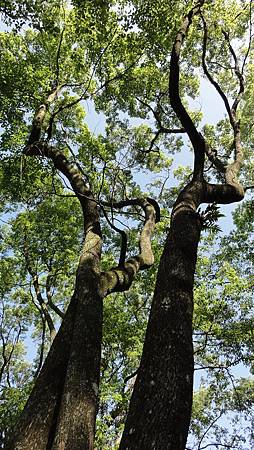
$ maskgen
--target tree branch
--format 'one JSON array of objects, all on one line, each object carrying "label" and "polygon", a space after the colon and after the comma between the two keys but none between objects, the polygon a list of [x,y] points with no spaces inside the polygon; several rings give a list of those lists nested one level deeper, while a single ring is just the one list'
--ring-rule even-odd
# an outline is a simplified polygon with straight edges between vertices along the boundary
[{"label": "tree branch", "polygon": [[51,289],[50,282],[51,278],[51,274],[48,274],[46,280],[46,289],[47,301],[47,305],[62,319],[63,319],[65,315],[54,303],[52,299]]},{"label": "tree branch", "polygon": [[38,303],[39,303],[42,316],[45,319],[49,329],[50,335],[50,339],[51,343],[52,343],[56,335],[56,330],[54,324],[54,323],[48,310],[46,302],[45,302],[41,293],[38,277],[37,273],[33,270],[30,263],[28,246],[27,241],[27,237],[25,233],[24,250],[24,254],[26,265],[27,270],[31,277],[32,277],[32,281],[36,296]]},{"label": "tree branch", "polygon": [[202,450],[200,449],[205,447],[201,447],[202,442],[209,431],[222,416],[223,416],[224,412],[225,411],[221,411],[217,417],[211,422],[201,437],[198,445],[198,449],[196,450]]},{"label": "tree branch", "polygon": [[127,236],[124,230],[120,229],[114,225],[113,221],[110,221],[108,217],[107,213],[104,208],[102,204],[100,205],[105,218],[107,222],[114,231],[118,232],[121,236],[121,249],[120,253],[119,262],[118,266],[121,267],[123,266],[125,261],[127,249]]},{"label": "tree branch", "polygon": [[[88,183],[85,181],[76,164],[71,163],[63,153],[47,143],[47,142],[40,141],[28,146],[24,150],[24,154],[28,156],[41,156],[51,159],[55,168],[59,170],[68,180],[75,194],[80,202],[82,208],[84,223],[84,240],[78,273],[82,273],[82,278],[87,276],[88,271],[96,272],[100,271],[99,265],[100,267],[102,239],[100,224],[100,219],[97,205],[92,192]],[[85,266],[87,270],[85,275]]]},{"label": "tree branch", "polygon": [[[28,141],[27,146],[33,145],[35,143],[40,141],[41,137],[42,126],[47,112],[49,108],[49,106],[55,99],[59,92],[63,87],[63,85],[61,86],[57,86],[51,89],[48,95],[45,100],[39,107],[35,114],[32,125],[32,127]],[[47,132],[50,133],[50,131]]]},{"label": "tree branch", "polygon": [[153,109],[149,104],[137,97],[136,98],[140,103],[146,107],[152,112],[155,119],[158,125],[159,126],[157,131],[156,134],[161,133],[170,134],[174,134],[184,133],[186,132],[184,128],[178,128],[174,129],[168,128],[163,125],[162,124],[161,120],[160,115],[157,110]]},{"label": "tree branch", "polygon": [[206,62],[207,34],[207,25],[204,16],[200,10],[200,15],[203,23],[204,31],[202,58],[202,65],[205,74],[211,83],[215,88],[221,97],[225,105],[234,135],[234,147],[235,151],[234,162],[226,166],[222,165],[219,159],[214,157],[208,147],[206,147],[206,152],[219,170],[225,174],[226,183],[235,187],[240,194],[242,199],[244,195],[244,191],[237,178],[242,163],[243,155],[240,131],[240,121],[237,119],[236,112],[238,105],[242,97],[244,90],[244,79],[239,67],[239,62],[229,40],[229,35],[223,29],[222,32],[228,45],[230,52],[233,57],[235,65],[234,70],[239,82],[239,91],[233,103],[232,107],[230,107],[229,102],[225,94],[222,90],[218,83],[214,80],[207,67]]},{"label": "tree branch", "polygon": [[213,85],[223,101],[230,120],[230,122],[233,128],[234,123],[234,119],[233,119],[231,110],[227,97],[223,91],[220,86],[212,76],[207,67],[206,60],[207,43],[208,33],[206,21],[201,11],[200,12],[200,17],[201,17],[204,29],[203,45],[202,56],[202,64],[203,70],[206,76],[212,85]]},{"label": "tree branch", "polygon": [[193,179],[203,179],[203,175],[206,143],[203,137],[197,130],[191,118],[181,101],[179,91],[179,59],[181,50],[185,37],[192,22],[193,16],[199,13],[200,9],[203,5],[205,0],[202,0],[196,4],[184,18],[182,25],[175,38],[172,50],[170,64],[169,87],[169,96],[171,105],[182,125],[188,135],[194,150],[194,164]]},{"label": "tree branch", "polygon": [[56,58],[56,79],[55,83],[57,87],[59,83],[60,67],[59,62],[61,50],[65,28],[64,26],[61,32],[60,37],[60,38],[57,51]]},{"label": "tree branch", "polygon": [[236,111],[240,101],[243,95],[245,87],[244,84],[244,79],[243,74],[240,68],[239,62],[235,52],[230,42],[229,35],[225,30],[222,30],[222,32],[228,45],[231,54],[234,60],[234,70],[235,74],[238,79],[239,83],[239,90],[237,95],[232,105],[231,110],[231,114],[233,115],[234,121],[234,125],[236,125]]},{"label": "tree branch", "polygon": [[149,198],[128,200],[120,202],[112,203],[115,208],[121,208],[130,205],[138,205],[145,211],[145,222],[140,237],[139,245],[140,247],[140,253],[124,262],[123,267],[113,268],[101,274],[101,290],[104,296],[105,296],[113,292],[117,292],[127,290],[130,286],[135,276],[138,271],[149,267],[154,263],[154,258],[151,246],[151,236],[156,223],[159,219],[159,208],[156,202]]}]

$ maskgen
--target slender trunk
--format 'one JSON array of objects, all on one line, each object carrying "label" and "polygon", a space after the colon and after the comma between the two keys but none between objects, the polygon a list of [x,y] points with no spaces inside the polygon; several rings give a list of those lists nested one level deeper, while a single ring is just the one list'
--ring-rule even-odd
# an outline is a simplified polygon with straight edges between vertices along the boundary
[{"label": "slender trunk", "polygon": [[192,334],[193,286],[198,244],[200,237],[200,221],[196,208],[201,199],[195,201],[195,195],[187,189],[182,197],[177,202],[173,212],[171,226],[161,259],[157,279],[141,362],[131,400],[124,433],[119,449],[138,450],[151,449],[162,450],[184,450],[187,437],[191,414],[193,386],[193,355]]}]

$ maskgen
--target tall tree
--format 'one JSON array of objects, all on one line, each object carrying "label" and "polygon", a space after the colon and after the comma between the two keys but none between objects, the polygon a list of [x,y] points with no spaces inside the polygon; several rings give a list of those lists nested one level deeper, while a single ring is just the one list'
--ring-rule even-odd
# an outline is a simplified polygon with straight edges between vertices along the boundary
[{"label": "tall tree", "polygon": [[[228,204],[244,199],[244,189],[237,179],[243,157],[240,134],[240,122],[236,112],[244,90],[244,81],[237,57],[230,43],[228,32],[221,30],[228,45],[234,62],[235,75],[239,86],[237,94],[231,106],[220,86],[207,69],[206,60],[207,32],[207,23],[202,11],[203,2],[198,2],[184,18],[180,29],[176,35],[171,55],[170,66],[169,93],[170,102],[173,109],[187,133],[194,151],[194,165],[192,179],[180,193],[174,205],[171,217],[171,225],[159,266],[155,292],[147,329],[142,357],[130,405],[125,428],[120,448],[136,449],[146,448],[185,449],[191,415],[193,391],[193,373],[194,365],[192,339],[193,287],[198,245],[202,226],[202,218],[197,211],[201,203]],[[179,59],[182,46],[195,15],[200,15],[204,26],[204,35],[202,59],[204,72],[220,94],[225,104],[232,129],[234,150],[234,161],[225,166],[214,153],[201,133],[197,129],[181,100],[179,90]],[[204,176],[205,158],[206,154],[225,180],[223,184],[212,184],[206,181]]]},{"label": "tall tree", "polygon": [[[185,449],[191,416],[194,365],[192,337],[193,291],[198,246],[202,229],[215,223],[219,216],[217,204],[237,202],[244,198],[245,190],[238,179],[243,159],[238,111],[245,87],[243,72],[251,46],[240,59],[232,47],[232,38],[241,39],[251,19],[251,6],[234,5],[235,21],[232,30],[228,30],[228,12],[223,13],[219,24],[214,25],[224,8],[233,7],[231,2],[218,2],[217,12],[209,2],[172,2],[173,9],[172,19],[168,14],[168,6],[161,2],[132,2],[132,10],[124,3],[88,2],[85,6],[78,1],[79,14],[52,2],[39,18],[35,28],[17,36],[14,32],[8,43],[4,40],[6,69],[2,91],[4,122],[12,125],[2,136],[3,149],[23,148],[27,171],[21,162],[22,174],[13,178],[11,189],[5,185],[6,192],[18,202],[25,202],[31,210],[31,199],[39,188],[43,200],[49,191],[62,197],[71,189],[73,201],[68,204],[78,218],[83,217],[83,244],[77,271],[74,291],[65,314],[52,300],[52,286],[59,270],[68,270],[68,253],[61,251],[61,245],[77,249],[78,243],[62,228],[63,243],[56,232],[45,254],[31,237],[35,231],[44,239],[50,240],[52,231],[43,225],[43,207],[38,215],[30,211],[19,218],[23,235],[14,234],[22,251],[23,265],[34,292],[34,301],[41,316],[43,328],[49,328],[52,344],[25,408],[10,439],[9,448],[93,449],[98,396],[102,334],[103,299],[113,292],[128,290],[138,270],[148,268],[154,261],[150,239],[160,211],[156,201],[141,192],[130,176],[130,167],[146,167],[154,171],[157,165],[171,166],[171,161],[163,160],[159,145],[180,147],[180,141],[173,134],[187,133],[194,151],[193,171],[186,176],[187,182],[181,184],[172,210],[170,227],[160,262],[140,366],[138,370],[120,448]],[[187,88],[181,86],[179,61],[181,53],[190,65],[182,70],[182,77],[191,80],[191,63],[195,68],[201,62],[203,72],[222,98],[228,117],[224,122],[224,143],[219,135],[219,150],[224,152],[221,158],[214,144],[216,137],[213,129],[206,128],[202,135],[197,129],[197,119],[189,113],[182,98],[186,92],[193,95],[195,91],[195,80],[189,81]],[[126,207],[132,207],[133,218],[143,210],[144,222],[139,241],[140,253],[127,259],[127,233],[115,225],[114,213]],[[98,110],[104,110],[108,121],[106,136],[93,137],[84,123],[82,100],[93,99]],[[102,241],[105,234],[105,221],[122,238],[118,265],[102,261]],[[14,96],[9,95],[10,84],[19,104],[31,116],[30,97],[36,111],[24,150],[24,139],[27,129],[27,116],[23,121]],[[29,84],[23,95],[24,87],[13,75],[13,53],[21,51],[18,68]],[[149,121],[130,130],[118,110]],[[21,178],[23,182],[27,176],[30,182],[21,196],[14,190]],[[217,41],[216,33],[222,42],[221,53],[208,46],[209,38]],[[229,82],[228,72],[223,66],[223,58],[227,58],[234,73],[233,82]],[[64,319],[57,334],[52,316],[53,312]],[[119,169],[113,161],[122,153],[125,157],[123,167]],[[66,210],[56,202],[58,214],[71,218]],[[220,69],[219,79],[215,79],[214,58]],[[204,213],[198,211],[201,202],[210,204]],[[31,186],[30,179],[44,179],[44,187],[38,182]],[[18,173],[19,158],[14,154],[13,165]],[[4,177],[8,178],[8,166],[3,162]],[[56,174],[66,177],[64,188]],[[150,125],[151,116],[155,122],[154,136]],[[192,52],[187,41],[192,32]],[[169,93],[165,92],[168,83],[166,74],[169,69]],[[207,176],[207,162],[211,163],[209,180]],[[54,21],[50,13],[52,5],[55,10]],[[172,46],[169,68],[167,55]],[[235,97],[231,103],[228,95],[230,91]],[[36,15],[37,10],[35,2],[31,12]],[[60,279],[57,289],[61,289],[64,281]],[[150,21],[156,26],[151,32]],[[169,28],[161,41],[165,27]],[[35,256],[36,245],[39,256]]]}]

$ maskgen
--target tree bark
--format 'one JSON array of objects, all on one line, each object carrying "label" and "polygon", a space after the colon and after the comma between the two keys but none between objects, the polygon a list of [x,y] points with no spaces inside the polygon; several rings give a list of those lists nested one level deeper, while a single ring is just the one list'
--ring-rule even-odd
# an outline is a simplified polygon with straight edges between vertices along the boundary
[{"label": "tree bark", "polygon": [[[99,292],[100,282],[100,261],[102,241],[97,204],[93,199],[92,193],[85,186],[81,176],[75,166],[71,165],[61,153],[47,147],[43,144],[40,151],[45,150],[45,156],[51,157],[56,165],[65,174],[72,184],[80,201],[84,218],[84,242],[77,271],[75,289],[70,304],[59,331],[55,339],[24,410],[20,417],[14,433],[7,448],[11,450],[80,450],[92,450],[95,431],[95,421],[97,406],[100,365],[102,326],[102,297]],[[40,143],[35,147],[38,152]],[[33,154],[31,146],[28,150]]]},{"label": "tree bark", "polygon": [[201,201],[199,183],[187,187],[180,196],[174,207],[171,226],[161,259],[157,279],[141,362],[129,408],[125,429],[119,449],[134,450],[152,449],[161,450],[184,450],[186,442],[191,414],[193,385],[193,357],[192,334],[193,292],[194,276],[201,225],[199,216],[196,212],[196,208]]},{"label": "tree bark", "polygon": [[68,309],[59,331],[55,339],[24,410],[7,447],[7,450],[67,450],[92,449],[95,429],[101,348],[102,318],[102,298],[91,288],[84,289],[80,286],[76,288]]},{"label": "tree bark", "polygon": [[28,449],[35,450],[49,449],[48,443],[55,427],[55,423],[65,376],[67,363],[70,351],[70,337],[72,333],[73,323],[73,319],[76,307],[74,295],[73,297],[59,331],[53,343],[40,373],[35,383],[34,387],[27,403],[16,425],[14,432],[11,436],[7,446],[7,450],[13,450],[17,449],[22,450]]},{"label": "tree bark", "polygon": [[70,353],[61,400],[56,429],[53,443],[50,449],[55,450],[90,450],[94,448],[95,423],[97,408],[97,404],[99,388],[100,363],[101,353],[102,329],[102,299],[98,293],[98,280],[94,280],[94,285],[89,288],[86,286],[80,294],[77,304],[72,340],[70,348]]}]

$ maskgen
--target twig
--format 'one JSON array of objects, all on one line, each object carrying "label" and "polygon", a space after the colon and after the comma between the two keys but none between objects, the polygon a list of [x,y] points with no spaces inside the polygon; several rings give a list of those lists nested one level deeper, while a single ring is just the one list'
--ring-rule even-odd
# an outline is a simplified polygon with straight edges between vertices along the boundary
[{"label": "twig", "polygon": [[[198,449],[196,450],[201,450],[201,446],[201,444],[203,440],[209,431],[217,421],[221,418],[224,413],[224,411],[221,411],[219,415],[213,420],[207,428],[206,431],[205,431],[200,439],[198,446]],[[206,448],[204,447],[202,447],[202,448]]]},{"label": "twig", "polygon": [[241,72],[242,74],[243,75],[246,62],[248,58],[250,50],[251,50],[252,38],[253,38],[252,29],[252,1],[250,1],[250,19],[249,36],[249,41],[248,46],[244,59],[242,66]]},{"label": "twig", "polygon": [[126,385],[129,380],[135,377],[138,373],[138,370],[140,369],[135,370],[132,374],[131,374],[127,376],[124,380],[124,384]]}]

